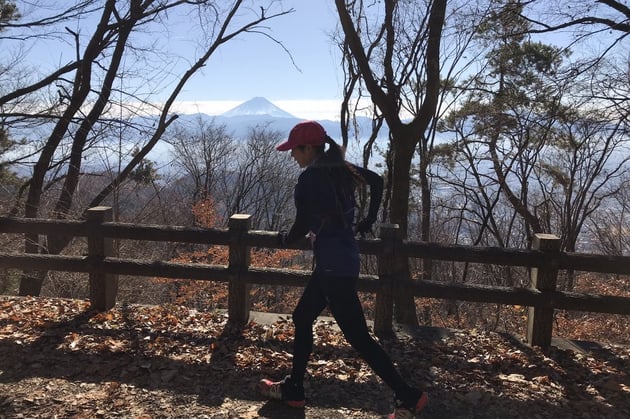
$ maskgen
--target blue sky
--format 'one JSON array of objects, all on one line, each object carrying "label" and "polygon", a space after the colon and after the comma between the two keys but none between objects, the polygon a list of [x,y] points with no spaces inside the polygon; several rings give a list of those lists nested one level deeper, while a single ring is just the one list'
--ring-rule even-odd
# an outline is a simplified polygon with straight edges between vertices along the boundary
[{"label": "blue sky", "polygon": [[[188,82],[174,110],[181,113],[204,112],[212,115],[222,113],[254,97],[264,97],[295,116],[311,119],[337,119],[343,82],[338,51],[330,37],[338,22],[333,1],[269,0],[269,14],[293,8],[295,12],[265,22],[269,35],[281,42],[286,50],[271,40],[259,34],[243,34],[221,46],[211,57],[205,68]],[[171,11],[167,27],[153,26],[156,40],[170,40],[168,44],[156,44],[157,51],[164,51],[163,71],[149,76],[158,79],[172,72],[179,77],[198,56],[197,33],[200,27],[194,16],[179,16]],[[28,46],[26,51],[34,73],[47,74],[61,64],[75,58],[69,34],[60,26],[59,32],[66,40],[65,45],[53,36]],[[18,6],[25,20],[32,20],[58,11],[60,0],[42,0],[35,3],[17,1]],[[64,23],[83,36],[82,45],[86,44],[96,22],[86,19],[79,22]],[[251,20],[261,12],[256,5],[253,10],[244,10],[236,20],[241,23]],[[151,33],[143,34],[133,42],[143,41],[146,48],[152,48]],[[165,49],[181,57],[178,64],[167,57]],[[19,43],[4,40],[4,45],[19,48]],[[4,58],[0,48],[0,59]],[[70,2],[60,3],[68,6]]]},{"label": "blue sky", "polygon": [[[173,110],[180,113],[206,113],[212,115],[220,114],[254,97],[264,97],[291,114],[306,119],[337,119],[338,115],[343,82],[343,74],[340,68],[340,54],[331,37],[338,20],[333,1],[299,0],[267,0],[271,11],[294,9],[293,13],[275,18],[265,23],[270,28],[269,34],[279,41],[292,56],[293,61],[283,48],[264,36],[257,34],[243,34],[221,46],[210,59],[203,71],[195,75],[188,83]],[[179,17],[179,22],[171,22],[171,13],[167,26],[158,28],[160,38],[166,37],[170,43],[157,47],[168,49],[181,57],[181,61],[173,66],[170,57],[158,63],[158,78],[172,70],[178,78],[197,57],[194,53],[196,46],[192,30],[198,30],[201,25],[195,24],[194,17]],[[32,59],[33,72],[47,73],[68,59],[74,52],[69,41],[65,47],[53,37],[49,40],[40,40],[27,50]],[[49,14],[60,6],[61,0],[42,0],[35,3],[27,2],[16,2],[24,15]],[[94,22],[78,22],[74,30],[83,25],[81,32],[86,37],[93,28]],[[241,17],[241,22],[251,20],[252,14]],[[144,47],[151,48],[150,34],[143,39],[150,39]],[[63,29],[59,29],[68,39],[69,35]],[[259,11],[257,5],[253,12],[257,15]],[[0,47],[0,60],[4,53]]]},{"label": "blue sky", "polygon": [[317,119],[333,119],[338,114],[343,82],[343,75],[340,70],[340,58],[338,50],[330,38],[338,20],[333,2],[286,0],[282,3],[285,9],[294,8],[295,12],[269,21],[270,34],[284,45],[291,54],[294,62],[281,47],[263,36],[247,36],[232,40],[220,48],[211,58],[202,75],[196,75],[180,97],[179,109],[183,112],[202,112],[210,114],[221,113],[253,97],[264,97],[283,109],[299,117]]}]

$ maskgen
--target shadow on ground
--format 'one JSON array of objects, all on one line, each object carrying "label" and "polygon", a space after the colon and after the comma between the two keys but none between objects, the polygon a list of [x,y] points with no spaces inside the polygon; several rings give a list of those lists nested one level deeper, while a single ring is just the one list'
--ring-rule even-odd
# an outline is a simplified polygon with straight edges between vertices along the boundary
[{"label": "shadow on ground", "polygon": [[[264,401],[256,392],[258,382],[262,377],[280,378],[289,370],[292,328],[289,321],[252,323],[245,327],[242,334],[228,333],[222,316],[213,314],[189,327],[183,327],[182,312],[168,315],[163,310],[153,318],[138,314],[133,307],[119,307],[110,318],[86,310],[61,321],[40,321],[18,312],[0,318],[0,417],[57,415],[61,417],[83,417],[91,413],[104,417],[168,417],[361,418],[382,418],[391,409],[392,393],[363,366],[353,350],[344,343],[338,331],[327,322],[318,330],[310,375],[306,383],[307,408],[295,410],[277,402]],[[409,381],[425,387],[430,392],[430,404],[422,418],[625,418],[630,417],[630,383],[627,373],[630,369],[627,352],[622,356],[607,347],[592,344],[583,352],[554,347],[547,351],[529,347],[513,336],[455,331],[432,328],[398,332],[397,338],[381,342]]]}]

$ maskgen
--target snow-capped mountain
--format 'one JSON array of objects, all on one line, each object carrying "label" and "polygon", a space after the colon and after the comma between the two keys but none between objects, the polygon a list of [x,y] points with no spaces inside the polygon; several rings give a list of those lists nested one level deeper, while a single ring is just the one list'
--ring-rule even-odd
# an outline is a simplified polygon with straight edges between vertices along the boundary
[{"label": "snow-capped mountain", "polygon": [[[211,123],[225,126],[230,134],[235,139],[245,139],[250,133],[252,128],[259,126],[278,131],[283,138],[287,138],[293,126],[304,119],[286,112],[263,97],[255,97],[246,101],[232,109],[219,115],[210,115],[202,113],[190,114],[180,114],[178,119],[174,122],[173,127],[178,126],[193,130],[198,129],[201,123]],[[341,127],[339,121],[327,120],[317,120],[325,129],[328,135],[336,141],[341,143]],[[371,127],[371,118],[359,117],[358,122],[359,135],[368,137]],[[347,155],[351,161],[358,161],[361,153],[355,141],[349,146]],[[152,153],[152,158],[156,160],[167,154],[168,144],[162,142]],[[382,142],[386,141],[387,132],[383,132],[379,137]]]},{"label": "snow-capped mountain", "polygon": [[220,115],[224,117],[260,116],[262,115],[277,118],[296,118],[296,117],[278,107],[265,98],[263,97],[255,97]]},{"label": "snow-capped mountain", "polygon": [[[263,97],[255,97],[221,114],[213,116],[201,113],[181,115],[175,123],[177,125],[194,128],[201,120],[212,121],[214,123],[226,126],[228,130],[234,138],[240,139],[244,138],[249,134],[251,129],[257,126],[263,126],[278,131],[284,136],[288,136],[289,132],[293,126],[304,119],[293,115],[270,102],[269,100]],[[340,125],[338,121],[321,120],[320,122],[332,138],[340,139]]]}]

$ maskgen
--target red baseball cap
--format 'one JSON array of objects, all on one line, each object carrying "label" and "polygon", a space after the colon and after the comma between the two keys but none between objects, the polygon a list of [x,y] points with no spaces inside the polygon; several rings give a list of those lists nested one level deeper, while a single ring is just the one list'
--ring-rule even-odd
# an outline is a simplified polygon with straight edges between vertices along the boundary
[{"label": "red baseball cap", "polygon": [[287,151],[301,145],[323,145],[326,141],[326,131],[317,121],[303,121],[294,126],[290,132],[289,139],[275,147],[279,151]]}]

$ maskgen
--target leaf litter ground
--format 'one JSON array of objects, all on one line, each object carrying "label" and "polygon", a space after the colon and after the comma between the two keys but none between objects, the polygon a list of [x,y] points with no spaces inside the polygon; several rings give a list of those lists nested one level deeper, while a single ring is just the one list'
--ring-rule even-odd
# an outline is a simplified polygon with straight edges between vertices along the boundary
[{"label": "leaf litter ground", "polygon": [[[318,321],[315,331],[315,347],[306,384],[307,408],[297,410],[261,398],[255,389],[262,377],[280,378],[290,370],[293,329],[289,316],[275,316],[273,321],[250,322],[240,334],[230,333],[226,326],[227,318],[223,312],[202,312],[179,306],[153,306],[123,305],[102,313],[90,311],[88,302],[62,299],[3,297],[0,301],[0,418],[327,418],[383,418],[391,408],[392,393],[357,356],[331,320]],[[630,351],[628,347],[611,345],[590,345],[587,351],[553,348],[546,351],[529,347],[513,336],[487,332],[421,328],[412,332],[398,330],[396,338],[381,341],[407,380],[427,388],[432,399],[422,418],[630,418]]]}]

